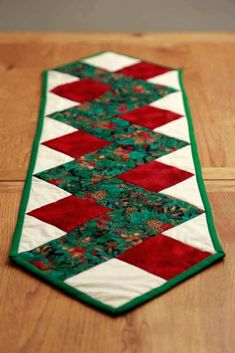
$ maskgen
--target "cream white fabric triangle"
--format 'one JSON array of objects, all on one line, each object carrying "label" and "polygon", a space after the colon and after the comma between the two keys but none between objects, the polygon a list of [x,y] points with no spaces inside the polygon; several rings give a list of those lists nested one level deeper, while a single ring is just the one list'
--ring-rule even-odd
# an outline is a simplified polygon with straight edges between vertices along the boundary
[{"label": "cream white fabric triangle", "polygon": [[28,215],[25,215],[24,223],[18,252],[20,253],[25,251],[29,251],[41,245],[50,241],[58,238],[64,235],[64,232],[56,227],[47,223],[40,221],[40,220]]},{"label": "cream white fabric triangle", "polygon": [[203,251],[207,251],[211,253],[215,253],[216,252],[213,245],[210,234],[209,233],[205,213],[201,214],[201,215],[181,224],[166,231],[163,234],[169,237],[177,240],[188,245]]},{"label": "cream white fabric triangle", "polygon": [[50,70],[49,72],[48,70],[48,78],[47,87],[48,91],[49,91],[58,86],[61,85],[74,82],[79,80],[79,78],[69,74],[59,72],[54,70]]},{"label": "cream white fabric triangle", "polygon": [[181,91],[176,92],[172,93],[171,93],[160,99],[155,101],[152,103],[150,105],[155,107],[172,111],[178,114],[185,115],[185,111],[184,107],[183,96]]},{"label": "cream white fabric triangle", "polygon": [[113,72],[124,68],[125,67],[138,63],[141,60],[134,58],[130,57],[122,54],[120,54],[113,52],[105,52],[86,59],[81,60],[84,62],[90,65]]},{"label": "cream white fabric triangle", "polygon": [[197,176],[193,176],[177,184],[165,189],[159,192],[187,202],[203,210],[204,210],[204,208],[201,197],[200,192],[198,188],[196,177]]},{"label": "cream white fabric triangle", "polygon": [[159,75],[147,80],[147,81],[152,83],[166,86],[179,90],[181,89],[179,82],[179,75],[177,70],[173,70],[160,75]]},{"label": "cream white fabric triangle", "polygon": [[190,143],[190,139],[189,134],[187,119],[186,117],[183,117],[178,119],[161,126],[153,130],[156,132],[160,132],[159,133],[185,141]]},{"label": "cream white fabric triangle", "polygon": [[154,288],[159,287],[164,284],[166,280],[158,276],[152,274],[137,267],[117,259],[111,259],[65,280],[65,283],[87,294],[95,299],[112,306],[116,308],[139,296],[144,293],[149,291]]},{"label": "cream white fabric triangle", "polygon": [[26,212],[29,212],[33,210],[43,206],[59,200],[66,197],[70,196],[71,194],[66,191],[62,189],[57,187],[54,185],[42,180],[32,176],[32,180],[30,194]]},{"label": "cream white fabric triangle", "polygon": [[45,117],[44,120],[42,133],[40,141],[41,143],[46,141],[65,135],[74,132],[79,130],[71,126],[62,122],[56,120],[49,117]]},{"label": "cream white fabric triangle", "polygon": [[57,166],[71,161],[74,159],[63,153],[54,150],[43,145],[39,145],[38,154],[37,153],[37,158],[33,174],[35,174],[40,172]]},{"label": "cream white fabric triangle", "polygon": [[47,100],[45,110],[45,115],[47,115],[51,114],[55,112],[64,111],[62,110],[68,109],[72,107],[80,105],[78,104],[80,103],[64,98],[60,97],[57,95],[51,92],[48,92],[47,96]]},{"label": "cream white fabric triangle", "polygon": [[180,149],[156,159],[156,161],[169,165],[179,168],[192,173],[195,174],[195,171],[194,164],[192,156],[191,145],[188,145],[188,146],[181,148]]}]

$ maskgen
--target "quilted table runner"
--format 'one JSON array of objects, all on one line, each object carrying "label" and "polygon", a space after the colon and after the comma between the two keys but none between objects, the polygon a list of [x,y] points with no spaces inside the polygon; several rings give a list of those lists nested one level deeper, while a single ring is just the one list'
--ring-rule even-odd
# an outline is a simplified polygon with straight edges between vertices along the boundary
[{"label": "quilted table runner", "polygon": [[29,168],[10,256],[16,263],[55,286],[79,299],[112,314],[120,314],[164,292],[223,257],[224,253],[215,231],[210,207],[204,187],[187,99],[182,83],[182,71],[113,52],[103,52],[44,72],[43,96],[40,116]]}]

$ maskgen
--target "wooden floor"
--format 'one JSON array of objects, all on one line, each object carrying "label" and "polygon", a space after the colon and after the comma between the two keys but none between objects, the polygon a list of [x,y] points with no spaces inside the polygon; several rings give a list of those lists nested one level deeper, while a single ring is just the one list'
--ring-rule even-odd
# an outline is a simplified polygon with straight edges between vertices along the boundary
[{"label": "wooden floor", "polygon": [[[0,34],[0,192],[1,226],[0,313],[0,353],[7,353],[196,353],[227,353],[234,352],[235,340],[235,284],[234,280],[235,264],[235,86],[235,35],[227,33],[201,34],[117,34]],[[27,168],[38,115],[41,85],[40,71],[57,66],[101,50],[114,50],[166,65],[185,68],[185,83],[192,112],[200,156],[203,167],[203,173],[217,228],[227,256],[224,260],[183,283],[160,297],[156,298],[127,314],[117,318],[112,318],[69,297],[9,263],[8,254]]]}]

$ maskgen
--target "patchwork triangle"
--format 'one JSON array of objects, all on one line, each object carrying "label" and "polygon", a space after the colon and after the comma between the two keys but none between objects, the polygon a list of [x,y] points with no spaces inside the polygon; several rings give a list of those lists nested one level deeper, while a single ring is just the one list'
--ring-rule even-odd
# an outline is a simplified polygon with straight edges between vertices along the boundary
[{"label": "patchwork triangle", "polygon": [[60,97],[57,95],[51,92],[48,92],[47,95],[47,104],[45,110],[45,115],[47,115],[51,114],[55,112],[62,111],[64,110],[75,106],[79,104],[78,103],[66,98]]},{"label": "patchwork triangle", "polygon": [[193,176],[185,180],[167,188],[161,190],[161,193],[163,193],[169,196],[177,198],[185,201],[190,203],[195,206],[201,209],[205,209],[201,198],[200,192],[198,188],[197,181],[195,176]]},{"label": "patchwork triangle", "polygon": [[190,142],[187,119],[186,117],[182,117],[178,119],[174,121],[173,121],[161,126],[154,129],[154,131],[168,136],[176,138],[183,141]]},{"label": "patchwork triangle", "polygon": [[164,232],[163,234],[171,238],[198,249],[204,251],[210,252],[211,253],[215,253],[214,246],[208,230],[206,217],[205,213],[204,213],[190,220],[179,225]]},{"label": "patchwork triangle", "polygon": [[[29,251],[37,247],[50,241],[61,237],[64,235],[64,231],[52,225],[35,218],[28,215],[25,215],[23,226],[22,236],[21,237],[21,241],[19,245],[18,253]],[[35,234],[38,236],[31,236]]]},{"label": "patchwork triangle", "polygon": [[178,71],[176,70],[172,70],[156,76],[149,79],[148,82],[150,82],[154,84],[157,84],[165,86],[171,87],[177,90],[180,90],[179,75]]},{"label": "patchwork triangle", "polygon": [[[166,281],[162,278],[154,275],[137,267],[117,259],[113,259],[81,273],[66,280],[65,283],[92,297],[93,298],[113,307],[117,308],[128,303],[128,302],[153,289],[162,286]],[[96,285],[92,285],[94,277]]]},{"label": "patchwork triangle", "polygon": [[61,85],[70,83],[75,82],[79,80],[79,78],[69,74],[60,72],[53,70],[49,70],[48,73],[48,80],[47,87],[48,91],[50,91],[56,87]]},{"label": "patchwork triangle", "polygon": [[[32,180],[29,200],[26,211],[29,212],[35,209],[39,208],[43,206],[59,200],[68,196],[70,196],[70,193],[53,185],[35,177],[33,177]],[[38,194],[41,194],[40,198],[38,198]]]},{"label": "patchwork triangle", "polygon": [[191,146],[190,145],[179,149],[173,152],[163,156],[157,159],[156,161],[159,162],[187,171],[191,173],[195,174],[195,169],[191,150]]},{"label": "patchwork triangle", "polygon": [[157,108],[169,110],[173,112],[184,116],[186,115],[183,100],[183,96],[180,90],[179,92],[174,92],[156,101],[151,103],[150,105]]},{"label": "patchwork triangle", "polygon": [[58,121],[49,117],[45,117],[44,119],[44,123],[42,133],[40,140],[41,144],[42,143],[46,141],[66,135],[73,132],[77,131],[77,129],[67,124]]},{"label": "patchwork triangle", "polygon": [[97,67],[111,72],[119,70],[129,66],[137,63],[141,61],[140,60],[136,58],[131,57],[117,53],[111,52],[105,52],[103,53],[98,54],[100,55],[95,55],[91,57],[83,59],[81,61],[89,65]]},{"label": "patchwork triangle", "polygon": [[67,155],[49,148],[41,144],[42,145],[39,145],[37,158],[34,169],[34,174],[57,166],[66,163],[67,163],[74,159]]}]

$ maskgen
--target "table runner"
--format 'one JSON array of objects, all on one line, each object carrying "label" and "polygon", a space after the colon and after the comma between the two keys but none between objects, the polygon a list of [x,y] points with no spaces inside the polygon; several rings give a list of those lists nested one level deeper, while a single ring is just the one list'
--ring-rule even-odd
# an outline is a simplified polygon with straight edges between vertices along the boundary
[{"label": "table runner", "polygon": [[102,52],[44,72],[41,110],[29,168],[10,254],[11,259],[24,268],[76,298],[114,315],[120,314],[160,294],[224,257],[224,253],[217,236],[202,177],[190,112],[182,81],[182,70],[166,67],[115,52]]}]

